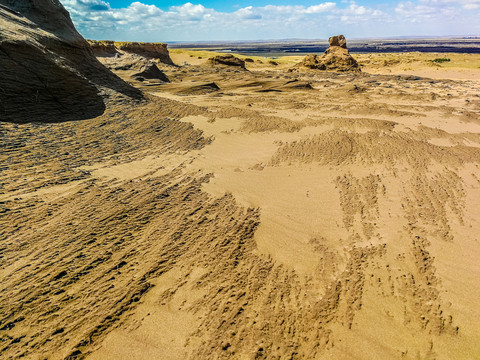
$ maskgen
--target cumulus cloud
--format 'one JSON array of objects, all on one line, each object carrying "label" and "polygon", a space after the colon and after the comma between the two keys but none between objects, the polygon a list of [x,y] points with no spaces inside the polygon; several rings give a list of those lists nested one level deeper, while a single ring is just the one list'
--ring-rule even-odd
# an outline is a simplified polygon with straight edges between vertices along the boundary
[{"label": "cumulus cloud", "polygon": [[78,11],[105,11],[110,9],[110,5],[106,2],[101,0],[64,0],[63,3],[66,7],[70,7]]},{"label": "cumulus cloud", "polygon": [[336,9],[336,3],[330,2],[326,2],[321,4],[315,5],[313,5],[305,9],[304,12],[307,14],[315,14],[322,13],[333,10],[335,7]]},{"label": "cumulus cloud", "polygon": [[427,4],[427,6],[437,6],[435,7],[453,6],[460,7],[467,10],[476,9],[480,8],[480,0],[421,0],[421,3]]},{"label": "cumulus cloud", "polygon": [[84,36],[97,39],[106,38],[117,40],[162,41],[189,40],[193,41],[206,40],[262,39],[283,38],[326,38],[335,33],[344,33],[347,37],[407,35],[401,31],[409,31],[408,23],[421,23],[429,19],[453,19],[464,11],[474,12],[480,5],[480,0],[417,0],[401,1],[396,4],[373,7],[353,1],[328,1],[309,6],[297,5],[268,5],[259,7],[251,6],[244,7],[231,12],[220,12],[201,4],[187,3],[162,9],[154,5],[148,5],[138,1],[131,3],[127,8],[113,9],[107,1],[99,0],[62,0],[79,30]]},{"label": "cumulus cloud", "polygon": [[249,7],[242,8],[236,11],[235,14],[237,16],[241,19],[250,20],[257,20],[262,19],[262,15],[258,12],[251,6],[247,6]]},{"label": "cumulus cloud", "polygon": [[432,20],[447,22],[453,20],[464,21],[473,14],[465,11],[466,10],[474,10],[480,7],[480,0],[421,0],[417,3],[410,1],[398,3],[395,9],[395,12],[408,22],[420,22]]},{"label": "cumulus cloud", "polygon": [[409,28],[412,34],[421,35],[478,35],[480,32],[480,23],[477,18],[480,18],[480,0],[422,0],[414,1],[411,0],[407,1],[402,1],[397,4],[394,10],[398,23],[402,23],[405,28]]},{"label": "cumulus cloud", "polygon": [[215,14],[215,11],[212,9],[206,9],[202,4],[195,5],[191,3],[187,3],[180,6],[174,6],[170,7],[170,12],[178,16],[179,20],[199,21],[203,19],[205,16]]}]

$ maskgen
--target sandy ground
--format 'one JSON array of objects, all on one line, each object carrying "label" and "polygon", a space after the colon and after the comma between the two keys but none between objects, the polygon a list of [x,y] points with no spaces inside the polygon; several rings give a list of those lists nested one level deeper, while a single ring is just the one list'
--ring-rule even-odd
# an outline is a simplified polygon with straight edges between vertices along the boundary
[{"label": "sandy ground", "polygon": [[[363,70],[359,75],[288,70],[297,58],[280,59],[277,66],[256,58],[246,66],[249,71],[206,65],[207,54],[176,50],[170,56],[179,67],[162,67],[172,83],[159,85],[132,81],[128,70],[117,73],[152,95],[153,102],[135,107],[113,106],[97,119],[50,125],[31,124],[23,125],[1,124],[1,135],[7,145],[2,155],[2,208],[6,226],[1,230],[0,347],[5,358],[16,358],[161,359],[477,359],[480,355],[480,264],[480,81],[479,56],[451,55],[449,64],[432,64],[437,55],[371,54],[357,56]],[[198,87],[213,82],[221,89]],[[108,65],[121,60],[102,59]]]}]

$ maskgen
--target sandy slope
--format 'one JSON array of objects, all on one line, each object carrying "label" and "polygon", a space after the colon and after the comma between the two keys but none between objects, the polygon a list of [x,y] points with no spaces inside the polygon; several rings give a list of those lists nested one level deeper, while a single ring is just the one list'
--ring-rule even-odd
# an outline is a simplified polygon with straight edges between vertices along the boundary
[{"label": "sandy slope", "polygon": [[[312,359],[474,359],[480,357],[479,259],[480,207],[480,83],[477,77],[461,81],[443,68],[444,80],[383,73],[384,67],[369,67],[383,74],[287,73],[288,62],[277,66],[253,63],[250,71],[206,67],[204,59],[195,58],[196,65],[162,68],[173,83],[153,86],[134,84],[154,94],[157,100],[140,106],[112,105],[104,115],[92,120],[51,125],[26,125],[0,124],[7,151],[2,153],[3,215],[1,251],[0,326],[2,356],[36,358],[141,359]],[[199,90],[198,85],[215,82],[221,90]],[[129,72],[117,72],[128,80]]]}]

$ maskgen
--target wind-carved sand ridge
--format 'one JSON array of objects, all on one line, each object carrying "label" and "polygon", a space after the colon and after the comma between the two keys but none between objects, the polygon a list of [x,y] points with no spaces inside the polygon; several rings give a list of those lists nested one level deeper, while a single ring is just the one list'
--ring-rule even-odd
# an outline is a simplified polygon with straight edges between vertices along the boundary
[{"label": "wind-carved sand ridge", "polygon": [[[59,122],[61,110],[39,110],[39,118],[24,119],[11,116],[0,123],[1,152],[0,321],[0,353],[2,358],[95,359],[418,359],[475,359],[480,352],[479,299],[480,167],[480,70],[470,69],[477,77],[466,80],[449,80],[449,68],[439,70],[444,80],[399,73],[386,74],[384,65],[365,64],[360,72],[334,72],[295,66],[303,59],[279,59],[277,66],[257,58],[244,62],[245,68],[209,60],[218,55],[184,50],[169,53],[174,65],[119,50],[120,56],[104,56],[97,58],[119,77],[99,68],[115,89],[92,84],[102,96],[102,113],[79,113],[76,121]],[[165,75],[170,82],[137,76],[142,69]],[[88,99],[91,93],[80,91],[74,103]]]}]

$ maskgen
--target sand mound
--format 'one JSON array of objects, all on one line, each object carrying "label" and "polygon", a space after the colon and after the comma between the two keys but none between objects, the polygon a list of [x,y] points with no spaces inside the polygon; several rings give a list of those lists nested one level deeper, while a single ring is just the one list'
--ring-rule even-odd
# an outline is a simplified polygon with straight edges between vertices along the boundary
[{"label": "sand mound", "polygon": [[89,45],[75,29],[68,14],[59,2],[52,0],[38,0],[32,1],[20,0],[10,1],[2,2],[6,5],[0,9],[0,66],[2,70],[2,90],[0,94],[0,121],[27,122],[44,121],[51,122],[84,119],[100,115],[105,108],[103,95],[113,96],[122,95],[138,98],[142,97],[141,92],[128,85],[106,69],[93,55]]},{"label": "sand mound", "polygon": [[216,83],[212,82],[210,83],[209,83],[188,87],[179,91],[178,93],[184,95],[194,95],[207,94],[213,92],[219,91],[220,90],[219,86]]},{"label": "sand mound", "polygon": [[359,67],[357,62],[349,53],[347,49],[340,47],[329,47],[325,53],[322,57],[322,61],[325,65],[327,70],[346,71],[359,71]]},{"label": "sand mound", "polygon": [[212,65],[223,65],[228,66],[239,67],[243,69],[245,69],[245,61],[238,58],[231,54],[226,54],[228,55],[220,55],[210,58],[209,61]]},{"label": "sand mound", "polygon": [[313,89],[313,88],[310,82],[302,81],[300,81],[296,79],[289,81],[284,84],[283,85],[284,88],[291,89],[304,89],[309,90]]},{"label": "sand mound", "polygon": [[480,157],[480,149],[462,146],[457,146],[447,149],[436,146],[425,141],[416,140],[404,134],[385,134],[379,131],[371,131],[362,134],[358,133],[352,134],[345,131],[333,130],[307,139],[286,144],[280,147],[272,159],[273,165],[282,162],[292,162],[296,161],[308,163],[317,161],[323,164],[332,164],[336,165],[358,163],[369,165],[377,163],[390,164],[401,161],[405,161],[413,168],[427,168],[433,159],[443,164],[459,164],[465,162],[473,162]]},{"label": "sand mound", "polygon": [[163,82],[171,82],[168,78],[165,74],[165,73],[160,70],[159,69],[156,64],[152,63],[149,63],[144,66],[143,66],[141,71],[132,75],[132,79],[133,78],[139,81],[142,81],[146,79],[150,80],[154,79],[155,80],[159,80]]},{"label": "sand mound", "polygon": [[337,36],[330,37],[329,42],[329,47],[322,56],[311,54],[307,55],[299,65],[299,66],[317,70],[343,71],[360,71],[357,61],[349,54],[346,43],[346,39],[342,34]]}]

